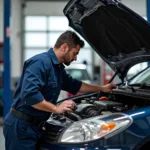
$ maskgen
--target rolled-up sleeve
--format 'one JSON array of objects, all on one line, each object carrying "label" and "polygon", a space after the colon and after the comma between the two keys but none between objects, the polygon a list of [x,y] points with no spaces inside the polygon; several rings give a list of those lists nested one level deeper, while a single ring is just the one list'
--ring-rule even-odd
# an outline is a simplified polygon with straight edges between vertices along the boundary
[{"label": "rolled-up sleeve", "polygon": [[24,70],[24,75],[22,83],[21,94],[21,98],[24,103],[24,104],[29,105],[33,105],[38,103],[42,101],[43,101],[44,98],[41,92],[42,89],[46,83],[47,68],[43,62],[38,60],[32,62],[28,65],[27,66]]},{"label": "rolled-up sleeve", "polygon": [[76,94],[79,90],[81,88],[82,82],[74,78],[70,75],[64,70],[63,73],[63,83],[62,90],[67,91],[72,94]]}]

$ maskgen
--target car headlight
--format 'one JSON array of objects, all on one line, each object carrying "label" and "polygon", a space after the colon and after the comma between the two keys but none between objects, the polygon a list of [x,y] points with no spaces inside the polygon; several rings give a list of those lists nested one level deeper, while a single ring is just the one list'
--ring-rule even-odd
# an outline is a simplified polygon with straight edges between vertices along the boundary
[{"label": "car headlight", "polygon": [[109,137],[114,135],[127,128],[132,122],[132,118],[127,115],[120,113],[115,113],[110,115],[100,116],[94,117],[80,121],[75,122],[64,131],[60,139],[59,139],[61,143],[81,143],[85,142],[99,139],[105,136]]}]

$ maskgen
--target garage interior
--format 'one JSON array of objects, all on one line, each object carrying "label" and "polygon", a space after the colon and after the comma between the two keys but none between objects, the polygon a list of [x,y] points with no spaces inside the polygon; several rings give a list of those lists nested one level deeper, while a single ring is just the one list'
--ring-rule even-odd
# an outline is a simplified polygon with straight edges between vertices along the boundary
[{"label": "garage interior", "polygon": [[[0,37],[0,150],[4,150],[4,139],[2,131],[3,119],[9,110],[12,104],[13,96],[16,86],[18,80],[21,74],[24,61],[33,56],[39,53],[43,52],[47,50],[51,47],[53,47],[54,43],[60,34],[67,30],[74,30],[68,26],[68,21],[64,15],[63,10],[68,1],[69,0],[0,0],[0,30],[1,28]],[[98,54],[92,50],[91,46],[82,38],[85,42],[85,47],[81,51],[76,62],[74,63],[86,64],[88,73],[93,82],[97,84],[105,84],[109,81],[112,71],[103,60],[99,58]],[[122,3],[133,10],[141,16],[148,21],[150,21],[150,0],[121,0]],[[139,67],[144,67],[143,65]]]}]

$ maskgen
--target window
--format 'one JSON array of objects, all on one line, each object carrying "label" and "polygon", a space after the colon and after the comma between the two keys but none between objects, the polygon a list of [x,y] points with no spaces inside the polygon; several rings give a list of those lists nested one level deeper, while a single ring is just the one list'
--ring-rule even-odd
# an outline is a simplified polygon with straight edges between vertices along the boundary
[{"label": "window", "polygon": [[34,47],[32,48],[37,47],[44,47],[42,48],[47,47],[47,34],[45,33],[35,32],[37,33],[29,33],[29,32],[25,34],[25,43],[26,47]]},{"label": "window", "polygon": [[46,31],[47,29],[47,17],[43,16],[27,16],[25,20],[25,31]]},{"label": "window", "polygon": [[56,16],[58,17],[52,16],[50,17],[48,17],[48,30],[51,31],[57,31],[55,32],[60,31],[64,31],[68,29],[68,21],[65,17],[61,16]]},{"label": "window", "polygon": [[45,49],[26,49],[25,52],[26,59],[28,59],[37,54],[41,53],[45,51]]},{"label": "window", "polygon": [[[66,17],[62,16],[26,16],[25,19],[25,52],[24,54],[25,58],[24,58],[25,60],[35,55],[46,51],[51,47],[53,47],[56,41],[60,34],[67,30],[74,30],[68,26],[68,21]],[[90,47],[87,42],[85,42],[85,46],[79,54],[78,57],[78,63],[82,63],[84,61],[85,57],[83,59],[83,55],[85,56],[86,54],[87,62],[92,63],[91,58],[91,52]],[[83,39],[80,35],[78,33],[79,37]],[[89,70],[90,72],[92,71],[90,70]]]},{"label": "window", "polygon": [[25,56],[25,60],[34,55],[42,52],[46,51],[55,44],[56,40],[60,34],[64,31],[68,29],[68,20],[63,16],[26,16],[25,19]]},{"label": "window", "polygon": [[64,32],[50,32],[48,35],[48,41],[49,39],[48,44],[49,42],[49,47],[55,46],[54,45],[55,43],[60,34]]}]

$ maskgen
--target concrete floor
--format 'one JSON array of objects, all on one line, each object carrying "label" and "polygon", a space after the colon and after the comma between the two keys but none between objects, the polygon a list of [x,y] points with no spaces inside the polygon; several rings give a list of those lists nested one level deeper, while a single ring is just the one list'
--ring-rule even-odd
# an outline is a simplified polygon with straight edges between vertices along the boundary
[{"label": "concrete floor", "polygon": [[2,126],[0,126],[0,150],[5,150],[4,144],[4,140],[3,133]]},{"label": "concrete floor", "polygon": [[0,118],[0,150],[5,150],[4,141],[3,132],[3,128],[2,123],[3,125],[3,120],[4,119]]}]

